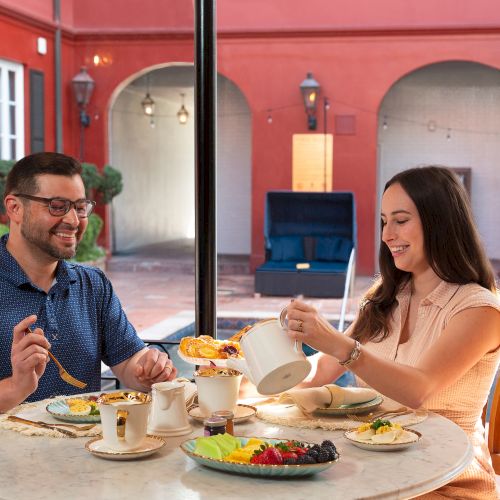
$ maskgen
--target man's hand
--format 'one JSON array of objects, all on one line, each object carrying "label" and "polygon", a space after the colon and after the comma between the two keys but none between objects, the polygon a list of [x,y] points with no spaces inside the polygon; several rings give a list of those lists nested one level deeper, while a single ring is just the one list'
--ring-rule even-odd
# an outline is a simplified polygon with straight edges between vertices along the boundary
[{"label": "man's hand", "polygon": [[39,380],[45,370],[48,359],[48,351],[50,344],[45,337],[43,332],[40,328],[36,328],[32,334],[26,334],[27,329],[36,321],[37,317],[33,315],[26,318],[16,325],[13,330],[13,339],[11,351],[12,377],[11,376],[13,386],[24,399],[31,394],[37,389]]},{"label": "man's hand", "polygon": [[148,348],[137,361],[135,367],[135,376],[142,385],[149,387],[154,383],[173,380],[177,374],[177,370],[173,365],[167,354],[153,348]]}]

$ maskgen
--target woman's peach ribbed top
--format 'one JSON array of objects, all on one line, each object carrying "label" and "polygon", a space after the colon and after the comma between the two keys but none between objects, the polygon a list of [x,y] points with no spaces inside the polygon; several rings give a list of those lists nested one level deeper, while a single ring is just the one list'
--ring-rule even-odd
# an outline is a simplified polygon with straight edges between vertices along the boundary
[{"label": "woman's peach ribbed top", "polygon": [[[485,354],[482,359],[457,381],[425,401],[424,407],[453,421],[469,435],[475,450],[475,460],[460,477],[426,498],[452,498],[491,499],[498,498],[495,489],[495,476],[490,464],[490,458],[484,438],[484,430],[481,420],[482,411],[488,397],[500,360],[500,346],[495,351]],[[398,304],[394,311],[390,326],[390,335],[381,342],[369,342],[365,346],[370,352],[406,365],[415,366],[424,351],[430,348],[440,335],[454,315],[466,309],[476,307],[492,307],[500,312],[500,298],[477,284],[458,285],[442,281],[419,305],[416,325],[407,342],[399,345],[399,339],[408,311],[411,295],[410,283],[397,296]],[[359,385],[366,385],[362,380],[358,379]]]}]

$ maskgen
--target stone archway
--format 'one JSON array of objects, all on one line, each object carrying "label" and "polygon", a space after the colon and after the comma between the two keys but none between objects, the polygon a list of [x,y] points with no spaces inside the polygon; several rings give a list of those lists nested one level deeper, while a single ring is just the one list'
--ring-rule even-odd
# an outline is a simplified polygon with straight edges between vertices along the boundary
[{"label": "stone archway", "polygon": [[[194,238],[195,211],[194,156],[194,67],[176,64],[154,69],[138,76],[120,91],[110,108],[110,162],[121,170],[124,180],[124,190],[113,202],[112,232],[114,252],[130,252],[140,247],[157,243]],[[218,250],[219,254],[246,255],[250,254],[251,230],[251,118],[249,109],[243,94],[228,78],[218,75],[218,133],[217,176]],[[148,89],[155,102],[155,113],[152,119],[143,113],[141,103]],[[179,124],[177,116],[182,101],[181,92],[190,117],[185,125]]]},{"label": "stone archway", "polygon": [[[500,239],[496,236],[500,225],[500,202],[498,198],[500,187],[500,130],[498,118],[500,114],[500,71],[479,63],[460,61],[448,61],[423,67],[403,77],[392,86],[383,99],[378,116],[378,186],[376,215],[377,243],[379,239],[380,198],[385,182],[397,172],[417,165],[436,164],[457,168],[471,168],[471,199],[474,214],[489,257],[494,260],[500,258]],[[378,243],[375,252],[378,256]]]}]

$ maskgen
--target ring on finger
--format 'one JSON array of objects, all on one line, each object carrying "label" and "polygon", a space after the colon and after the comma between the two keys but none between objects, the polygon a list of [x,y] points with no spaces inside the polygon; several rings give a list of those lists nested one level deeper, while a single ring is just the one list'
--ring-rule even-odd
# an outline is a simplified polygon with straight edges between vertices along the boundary
[{"label": "ring on finger", "polygon": [[298,326],[298,330],[299,332],[303,332],[303,321],[299,319],[297,320]]}]

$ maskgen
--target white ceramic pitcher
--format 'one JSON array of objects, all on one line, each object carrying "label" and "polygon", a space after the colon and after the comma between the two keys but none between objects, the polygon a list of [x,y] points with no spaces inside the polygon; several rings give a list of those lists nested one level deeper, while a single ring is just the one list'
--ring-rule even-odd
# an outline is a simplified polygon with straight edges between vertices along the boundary
[{"label": "white ceramic pitcher", "polygon": [[189,423],[185,400],[184,383],[175,381],[167,382],[154,383],[152,386],[152,407],[149,420],[148,433],[163,436],[177,436],[190,433],[192,429]]},{"label": "white ceramic pitcher", "polygon": [[227,360],[227,366],[243,372],[256,387],[260,394],[268,395],[280,393],[293,387],[303,380],[310,373],[311,365],[303,353],[301,344],[290,339],[285,333],[283,313],[280,320],[275,319],[265,320],[255,324],[240,338],[240,344],[246,359],[231,358]]}]

